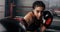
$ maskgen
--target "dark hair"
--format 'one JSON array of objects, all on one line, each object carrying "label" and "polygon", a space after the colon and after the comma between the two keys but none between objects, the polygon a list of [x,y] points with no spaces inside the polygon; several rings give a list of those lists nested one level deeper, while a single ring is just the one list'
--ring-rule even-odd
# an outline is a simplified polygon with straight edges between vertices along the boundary
[{"label": "dark hair", "polygon": [[45,8],[45,4],[41,1],[35,1],[33,4],[32,8],[35,9],[36,6],[40,6],[43,7],[43,11]]}]

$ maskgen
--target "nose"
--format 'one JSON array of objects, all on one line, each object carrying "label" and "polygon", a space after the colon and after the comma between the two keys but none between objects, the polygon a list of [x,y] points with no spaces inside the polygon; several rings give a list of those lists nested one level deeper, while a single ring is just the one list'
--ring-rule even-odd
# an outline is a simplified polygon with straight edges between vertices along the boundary
[{"label": "nose", "polygon": [[41,16],[41,13],[38,13],[39,17]]}]

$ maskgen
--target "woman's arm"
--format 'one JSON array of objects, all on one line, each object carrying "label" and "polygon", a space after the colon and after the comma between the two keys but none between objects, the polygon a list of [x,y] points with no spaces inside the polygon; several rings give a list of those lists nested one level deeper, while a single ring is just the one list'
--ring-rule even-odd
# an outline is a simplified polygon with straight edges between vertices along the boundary
[{"label": "woman's arm", "polygon": [[43,32],[46,30],[46,27],[43,25],[42,24],[40,31]]}]

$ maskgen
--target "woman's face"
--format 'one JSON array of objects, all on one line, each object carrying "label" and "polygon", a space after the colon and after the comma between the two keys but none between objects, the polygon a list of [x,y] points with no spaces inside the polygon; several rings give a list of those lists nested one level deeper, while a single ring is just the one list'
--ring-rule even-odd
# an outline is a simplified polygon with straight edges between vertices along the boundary
[{"label": "woman's face", "polygon": [[34,14],[37,18],[38,20],[42,14],[43,8],[44,7],[39,7],[41,6],[37,7],[34,7],[36,8],[32,11],[34,11]]}]

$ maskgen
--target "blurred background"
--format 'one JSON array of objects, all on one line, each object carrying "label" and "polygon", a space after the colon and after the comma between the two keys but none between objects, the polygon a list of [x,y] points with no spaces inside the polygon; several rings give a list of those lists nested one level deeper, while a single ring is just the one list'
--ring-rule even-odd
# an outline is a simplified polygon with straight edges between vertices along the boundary
[{"label": "blurred background", "polygon": [[45,3],[46,7],[45,11],[50,11],[53,16],[53,21],[51,25],[47,30],[48,31],[60,32],[60,0],[0,0],[0,19],[5,18],[3,17],[14,16],[18,16],[23,17],[30,11],[32,11],[32,5],[34,1],[43,1]]}]

